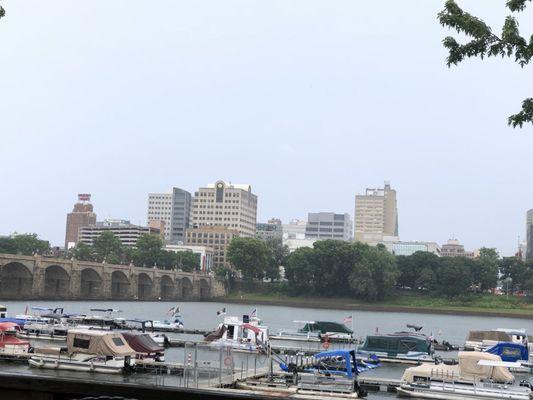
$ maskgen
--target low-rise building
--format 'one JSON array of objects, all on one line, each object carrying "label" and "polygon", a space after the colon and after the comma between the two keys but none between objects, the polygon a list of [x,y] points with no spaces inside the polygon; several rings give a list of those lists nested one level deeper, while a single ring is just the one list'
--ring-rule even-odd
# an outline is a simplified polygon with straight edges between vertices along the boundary
[{"label": "low-rise building", "polygon": [[83,227],[79,228],[79,234],[78,241],[87,245],[92,245],[95,239],[105,232],[112,232],[115,236],[119,238],[123,246],[131,247],[135,247],[140,236],[147,234],[161,235],[161,231],[158,229],[149,227],[145,227],[131,224],[130,221],[117,219],[105,219],[107,220],[96,222],[95,225]]},{"label": "low-rise building", "polygon": [[456,239],[449,239],[446,244],[441,245],[441,256],[446,257],[458,257],[475,258],[476,255],[474,251],[465,251],[464,245],[463,245]]},{"label": "low-rise building", "polygon": [[267,223],[256,223],[256,238],[267,241],[276,240],[281,240],[283,235],[282,224],[281,220],[275,218],[271,218]]},{"label": "low-rise building", "polygon": [[213,267],[221,267],[229,264],[227,257],[227,249],[231,241],[234,237],[239,236],[237,230],[230,229],[220,226],[204,226],[200,227],[187,229],[186,234],[186,245],[202,246],[206,246],[213,249]]},{"label": "low-rise building", "polygon": [[402,242],[398,242],[392,243],[389,250],[395,255],[409,256],[419,251],[433,253],[440,257],[440,247],[437,243],[433,242],[420,242],[416,241],[408,242]]},{"label": "low-rise building", "polygon": [[313,248],[313,244],[317,241],[317,239],[295,238],[293,239],[285,239],[283,240],[283,244],[285,247],[286,245],[289,250],[289,252],[292,252],[300,248],[305,247]]},{"label": "low-rise building", "polygon": [[182,252],[191,252],[199,255],[199,262],[198,269],[199,271],[208,272],[212,270],[213,266],[214,250],[212,247],[200,245],[177,245],[169,244],[165,246],[165,250],[172,251],[177,253]]}]

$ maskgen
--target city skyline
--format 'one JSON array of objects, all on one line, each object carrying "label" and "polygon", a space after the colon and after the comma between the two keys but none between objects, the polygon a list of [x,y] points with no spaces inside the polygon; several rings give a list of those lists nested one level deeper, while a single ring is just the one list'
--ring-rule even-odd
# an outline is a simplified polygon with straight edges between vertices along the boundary
[{"label": "city skyline", "polygon": [[[529,96],[533,77],[512,62],[469,60],[449,70],[441,40],[450,33],[435,20],[443,2],[417,2],[414,8],[395,1],[385,5],[340,1],[336,7],[318,1],[259,3],[238,1],[195,3],[162,2],[148,11],[157,24],[146,27],[146,7],[141,2],[115,3],[95,1],[78,8],[64,0],[47,5],[47,13],[55,18],[44,18],[38,1],[2,1],[9,14],[0,25],[3,48],[0,60],[4,72],[0,77],[0,105],[3,111],[0,168],[4,172],[0,208],[0,234],[35,232],[57,245],[64,242],[65,213],[71,209],[75,193],[91,192],[98,218],[123,218],[145,225],[147,192],[164,192],[174,186],[192,191],[202,184],[223,177],[234,182],[249,182],[259,198],[258,220],[305,218],[308,212],[331,211],[353,215],[353,196],[388,180],[398,192],[401,239],[444,242],[456,236],[468,248],[497,247],[504,256],[515,253],[519,236],[525,241],[524,213],[533,207],[532,126],[517,131],[506,126],[506,116],[518,111],[522,99]],[[464,0],[464,8],[498,28],[505,13],[505,4]],[[129,21],[124,30],[116,31],[116,20]],[[519,17],[531,18],[531,8]]]}]

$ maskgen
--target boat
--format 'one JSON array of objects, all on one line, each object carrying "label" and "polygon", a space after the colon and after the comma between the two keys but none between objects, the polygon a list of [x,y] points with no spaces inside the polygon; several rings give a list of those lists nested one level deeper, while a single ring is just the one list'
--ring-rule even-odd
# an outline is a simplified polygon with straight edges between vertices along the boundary
[{"label": "boat", "polygon": [[356,355],[354,350],[337,350],[319,353],[311,357],[301,357],[297,360],[286,363],[281,362],[280,366],[285,373],[274,377],[242,382],[237,380],[237,388],[253,391],[275,392],[276,396],[307,399],[314,398],[356,398],[365,397],[367,393],[360,387],[357,379],[358,371]]},{"label": "boat", "polygon": [[123,331],[121,333],[129,345],[136,353],[136,360],[151,360],[160,362],[164,361],[164,347],[154,341],[150,334],[146,333],[131,331]]},{"label": "boat", "polygon": [[122,312],[121,310],[100,308],[93,308],[89,310],[98,314],[86,315],[72,315],[67,319],[68,324],[76,328],[83,329],[98,329],[103,330],[122,329],[126,329],[126,318],[116,317],[113,314]]},{"label": "boat", "polygon": [[528,346],[523,344],[506,342],[501,342],[483,351],[485,352],[496,355],[501,357],[502,361],[519,363],[521,367],[511,368],[515,372],[532,372],[533,365],[533,361],[530,357],[530,354]]},{"label": "boat", "polygon": [[29,350],[30,345],[29,341],[20,339],[16,337],[16,333],[20,331],[20,326],[14,323],[10,322],[0,322],[0,359],[8,359],[17,358],[22,355],[27,355]]},{"label": "boat", "polygon": [[527,344],[528,340],[526,329],[508,329],[500,328],[493,330],[473,330],[469,331],[465,344],[465,350],[484,350],[501,342],[506,342],[523,344]]},{"label": "boat", "polygon": [[381,361],[386,362],[412,363],[417,364],[423,362],[434,362],[433,340],[424,334],[409,332],[398,332],[390,334],[376,334],[367,336],[365,342],[358,350],[358,355],[367,356],[376,355]]},{"label": "boat", "polygon": [[67,335],[67,348],[65,353],[60,347],[34,348],[35,355],[30,358],[29,363],[30,367],[48,369],[91,372],[115,374],[121,373],[134,365],[136,353],[128,344],[123,335],[116,332],[82,329],[71,329]]},{"label": "boat", "polygon": [[266,352],[269,342],[268,327],[260,324],[260,320],[256,318],[252,318],[247,322],[243,322],[249,320],[246,314],[241,321],[237,316],[225,316],[223,322],[218,326],[216,330],[205,336],[205,341],[214,347],[230,347],[236,350],[250,352]]},{"label": "boat", "polygon": [[441,364],[435,365],[426,364],[409,368],[404,372],[401,383],[396,392],[401,396],[420,398],[451,400],[476,399],[494,399],[529,400],[533,397],[530,387],[514,385],[515,377],[507,370],[513,363],[505,362],[498,356],[493,354],[480,352],[459,352],[459,363],[454,365]]},{"label": "boat", "polygon": [[[379,367],[380,363],[377,357],[364,361],[356,354],[354,350],[335,350],[317,353],[312,356],[294,355],[295,356],[286,355],[284,360],[279,361],[280,370],[287,372],[312,372],[331,373],[336,374],[340,371],[346,373],[349,359],[352,371],[355,374]],[[277,355],[277,358],[282,357]],[[332,372],[333,370],[338,372]]]},{"label": "boat", "polygon": [[153,329],[157,331],[166,331],[170,332],[183,330],[184,326],[182,319],[181,321],[181,316],[177,315],[179,316],[174,316],[169,320],[165,320],[161,321],[157,320],[153,321]]},{"label": "boat", "polygon": [[292,321],[301,327],[296,330],[281,330],[275,335],[271,335],[271,340],[301,341],[312,342],[322,342],[326,341],[331,342],[350,342],[354,340],[353,335],[353,331],[341,323],[328,321]]},{"label": "boat", "polygon": [[57,308],[52,310],[50,313],[41,315],[41,320],[34,321],[30,320],[24,322],[23,329],[16,335],[21,338],[35,340],[40,339],[58,341],[65,341],[66,339],[69,326],[66,322],[67,320],[67,316],[63,314],[63,308]]}]

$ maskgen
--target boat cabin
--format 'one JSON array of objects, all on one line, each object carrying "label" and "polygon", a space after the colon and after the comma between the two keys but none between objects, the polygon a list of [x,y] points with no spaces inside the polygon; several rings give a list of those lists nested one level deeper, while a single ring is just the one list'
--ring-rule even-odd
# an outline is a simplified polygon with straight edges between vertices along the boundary
[{"label": "boat cabin", "polygon": [[329,336],[333,337],[338,336],[343,336],[352,337],[353,331],[341,323],[326,321],[296,321],[294,322],[304,323],[303,327],[298,331],[301,333],[316,333],[322,336]]},{"label": "boat cabin", "polygon": [[29,348],[29,342],[25,340],[22,340],[16,337],[17,332],[19,332],[21,328],[17,324],[10,322],[0,322],[0,353],[3,354],[15,355],[18,354],[27,353]]}]

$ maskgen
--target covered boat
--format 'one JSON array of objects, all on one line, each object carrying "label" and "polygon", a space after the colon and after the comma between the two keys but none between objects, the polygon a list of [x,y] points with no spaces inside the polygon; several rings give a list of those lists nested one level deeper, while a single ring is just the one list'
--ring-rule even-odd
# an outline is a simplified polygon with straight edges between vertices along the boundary
[{"label": "covered boat", "polygon": [[527,344],[528,339],[527,332],[523,329],[505,329],[501,328],[494,330],[473,330],[469,331],[465,344],[465,349],[476,350],[484,350],[501,342],[506,342],[522,344]]},{"label": "covered boat", "polygon": [[513,386],[515,378],[507,369],[512,363],[503,362],[499,356],[493,354],[480,352],[459,352],[459,364],[452,365],[440,364],[436,365],[426,364],[409,368],[404,372],[401,385],[397,390],[400,395],[412,397],[450,400],[469,399],[487,399],[502,398],[516,400],[529,400],[531,393],[530,388]]},{"label": "covered boat", "polygon": [[130,367],[134,362],[132,359],[136,353],[128,344],[122,334],[114,332],[77,329],[68,331],[67,340],[67,351],[65,355],[60,348],[35,348],[35,355],[30,358],[30,366],[41,368],[110,373],[120,373],[126,368]]},{"label": "covered boat", "polygon": [[286,330],[282,330],[276,335],[270,337],[274,340],[305,341],[313,341],[317,342],[324,341],[334,342],[337,341],[353,341],[353,331],[341,323],[328,321],[292,321],[296,324],[302,326],[295,331]]},{"label": "covered boat", "polygon": [[164,347],[155,342],[151,336],[147,333],[142,333],[131,331],[123,331],[122,334],[128,344],[137,354],[136,359],[152,359],[156,361],[164,361]]},{"label": "covered boat", "polygon": [[376,355],[382,361],[409,363],[434,362],[433,353],[434,353],[432,340],[425,335],[417,333],[407,332],[399,332],[393,334],[371,335],[367,336],[363,346],[359,349],[359,353],[365,356]]}]

